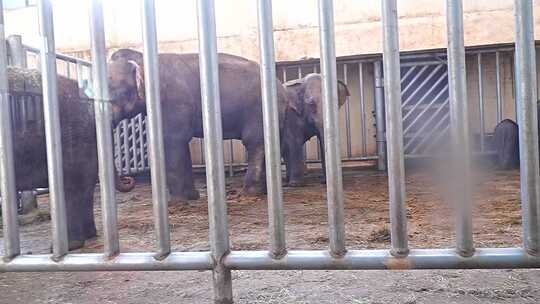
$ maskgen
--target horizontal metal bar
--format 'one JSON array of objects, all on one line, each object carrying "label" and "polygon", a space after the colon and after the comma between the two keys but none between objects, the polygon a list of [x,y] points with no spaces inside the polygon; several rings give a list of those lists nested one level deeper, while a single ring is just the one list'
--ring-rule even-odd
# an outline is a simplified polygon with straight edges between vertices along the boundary
[{"label": "horizontal metal bar", "polygon": [[[57,53],[56,56],[57,59],[73,63],[78,63],[85,66],[90,67],[92,66],[92,63],[88,61],[71,56]],[[24,49],[28,52],[36,54],[40,54],[40,49],[38,48],[33,47],[24,45]]]},{"label": "horizontal metal bar", "polygon": [[52,260],[51,255],[20,255],[8,262],[0,261],[0,272],[29,272],[88,271],[143,271],[186,270],[208,270],[212,269],[213,262],[209,252],[175,252],[162,259],[158,260],[155,253],[122,253],[112,258],[110,258],[102,254],[66,254],[60,262],[56,262]]},{"label": "horizontal metal bar", "polygon": [[[224,257],[224,266],[233,270],[389,270],[448,269],[499,269],[522,268],[540,268],[540,258],[528,254],[521,248],[478,248],[472,257],[462,257],[453,249],[412,249],[407,257],[397,258],[391,255],[389,250],[350,250],[342,257],[332,257],[326,250],[296,250],[290,251],[280,259],[273,259],[267,251],[233,251]],[[68,254],[60,262],[56,262],[51,259],[51,255],[20,255],[8,262],[0,261],[0,272],[44,272],[101,271],[159,271],[182,270],[211,270],[213,263],[209,252],[174,252],[162,260],[155,260],[155,253],[123,253],[113,258],[108,258],[101,254]]]},{"label": "horizontal metal bar", "polygon": [[272,259],[266,251],[233,251],[224,260],[225,266],[233,270],[359,270],[396,270],[419,269],[488,269],[511,268],[540,268],[540,258],[529,255],[520,248],[484,248],[477,250],[473,256],[466,258],[462,257],[453,249],[421,249],[411,250],[407,257],[399,258],[392,256],[389,250],[349,250],[344,256],[337,258],[332,257],[327,251],[291,251],[281,259],[277,260]]}]

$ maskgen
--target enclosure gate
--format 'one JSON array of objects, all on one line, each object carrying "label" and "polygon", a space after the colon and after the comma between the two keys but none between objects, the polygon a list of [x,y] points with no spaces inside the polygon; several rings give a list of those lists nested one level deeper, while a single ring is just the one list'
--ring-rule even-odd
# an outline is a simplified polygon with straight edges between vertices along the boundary
[{"label": "enclosure gate", "polygon": [[[157,46],[154,1],[146,0],[143,6],[143,31],[149,155],[151,170],[156,246],[155,252],[123,253],[119,247],[114,181],[112,177],[113,163],[111,144],[110,104],[108,99],[102,5],[100,0],[92,1],[91,12],[93,91],[97,129],[101,199],[103,214],[104,253],[70,254],[68,250],[65,203],[63,196],[60,133],[55,89],[56,71],[51,0],[39,0],[40,30],[43,43],[40,54],[44,89],[48,89],[44,95],[44,116],[47,138],[53,253],[49,255],[21,254],[17,217],[10,116],[6,75],[6,51],[2,30],[0,48],[0,161],[4,249],[4,257],[0,263],[0,271],[55,271],[212,270],[215,303],[233,303],[231,270],[280,269],[378,269],[540,268],[539,171],[536,102],[535,61],[532,0],[515,0],[516,28],[516,73],[521,169],[521,200],[524,244],[522,248],[475,248],[472,237],[472,221],[470,209],[470,155],[464,70],[465,60],[463,36],[462,3],[458,0],[447,0],[449,107],[451,122],[450,131],[453,148],[449,162],[452,173],[462,177],[455,180],[456,230],[456,248],[442,249],[409,249],[408,242],[403,158],[401,83],[396,0],[382,0],[382,13],[384,44],[384,76],[387,125],[389,193],[391,228],[391,248],[386,250],[362,250],[345,248],[343,193],[338,125],[336,66],[332,0],[319,0],[319,18],[323,83],[329,238],[329,250],[289,250],[286,245],[284,225],[279,140],[275,85],[275,65],[273,49],[271,0],[258,0],[259,39],[260,43],[269,217],[269,249],[257,251],[230,251],[225,189],[223,150],[219,96],[214,0],[198,0],[199,51],[202,94],[210,235],[210,252],[171,252],[162,134],[157,58]],[[0,18],[0,30],[4,19]]]}]

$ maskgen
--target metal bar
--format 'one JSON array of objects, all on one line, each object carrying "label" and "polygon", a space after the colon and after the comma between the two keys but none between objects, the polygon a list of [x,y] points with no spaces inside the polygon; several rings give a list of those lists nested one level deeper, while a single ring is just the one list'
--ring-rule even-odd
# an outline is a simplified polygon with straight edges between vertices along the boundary
[{"label": "metal bar", "polygon": [[107,72],[106,52],[102,0],[91,0],[90,17],[91,45],[91,51],[93,62],[92,69],[94,82],[93,83],[94,106],[96,125],[97,149],[98,155],[100,192],[103,222],[104,246],[104,254],[109,257],[118,254],[120,250],[119,245],[119,234],[117,224],[117,213],[114,172],[115,169],[111,146],[113,148],[112,133],[112,110],[109,94]]},{"label": "metal bar", "polygon": [[412,65],[414,66],[410,67],[403,77],[400,78],[400,82],[402,85],[404,81],[415,71],[418,66],[419,65]]},{"label": "metal bar", "polygon": [[540,244],[539,236],[540,230],[540,202],[539,153],[538,141],[537,110],[536,56],[534,46],[534,21],[532,0],[514,0],[516,49],[515,53],[516,75],[516,99],[519,104],[518,111],[520,163],[520,177],[524,247],[529,254],[538,255]]},{"label": "metal bar", "polygon": [[230,159],[229,164],[229,176],[232,177],[234,176],[234,152],[233,139],[229,140]]},{"label": "metal bar", "polygon": [[[417,131],[416,133],[421,134],[423,133],[424,129],[426,129],[430,124],[438,115],[445,107],[449,105],[449,98],[447,98],[439,107],[435,112],[433,115],[431,115]],[[405,145],[404,151],[405,150],[406,151],[413,142],[413,140],[409,140]]]},{"label": "metal bar", "polygon": [[[445,73],[439,77],[435,83],[431,87],[418,101],[415,105],[411,107],[403,117],[404,122],[409,116],[410,116],[419,105],[423,104],[425,99],[433,92],[438,85],[440,85],[443,80],[447,79],[447,73]],[[437,97],[433,98],[430,104],[437,100],[438,97],[440,97],[442,91],[443,91],[447,89],[448,88],[447,84],[442,90],[441,92],[438,93]],[[415,121],[418,117],[417,115]]]},{"label": "metal bar", "polygon": [[14,162],[12,121],[11,116],[12,111],[9,93],[7,69],[7,57],[4,26],[3,1],[0,1],[0,188],[2,212],[2,218],[4,242],[4,259],[8,260],[20,254],[20,242],[18,222],[17,205],[18,196],[16,191]]},{"label": "metal bar", "polygon": [[83,69],[81,64],[79,63],[81,62],[77,62],[76,67],[77,82],[78,84],[79,89],[85,89],[84,84],[83,73]]},{"label": "metal bar", "polygon": [[333,0],[318,0],[319,26],[322,80],[324,132],[324,140],[326,165],[328,214],[330,251],[331,255],[337,256],[341,256],[346,253],[345,242],[343,195],[342,173],[341,162],[338,105],[336,101],[338,97],[337,86],[336,58],[335,51],[333,7]]},{"label": "metal bar", "polygon": [[203,138],[199,138],[199,146],[201,153],[201,164],[205,164],[205,159],[204,144],[204,140]]},{"label": "metal bar", "polygon": [[[138,136],[139,143],[140,161],[138,168],[139,172],[140,171],[144,170],[145,166],[145,159],[144,138],[144,132],[145,128],[143,124],[143,116],[144,115],[140,114],[137,117],[137,124],[139,128],[138,131],[139,131]],[[149,78],[144,78],[147,79]]]},{"label": "metal bar", "polygon": [[[266,171],[267,194],[269,223],[270,245],[270,253],[275,258],[281,258],[286,252],[286,245],[284,223],[281,168],[280,139],[280,132],[278,112],[278,100],[277,93],[273,34],[272,11],[272,7],[271,0],[258,0],[258,29],[260,56],[263,119],[264,129],[264,138]],[[301,77],[301,69],[299,69],[299,76]]]},{"label": "metal bar", "polygon": [[443,66],[444,65],[440,64],[433,69],[433,70],[416,88],[405,100],[402,104],[402,108],[404,108],[412,101],[414,96],[420,91],[428,81],[432,79],[432,78]]},{"label": "metal bar", "polygon": [[[352,155],[352,145],[351,141],[352,137],[351,133],[350,112],[350,102],[345,102],[345,118],[346,136],[347,158],[351,157]],[[348,82],[348,71],[347,64],[343,64],[343,81],[347,86]]]},{"label": "metal bar", "polygon": [[[435,125],[432,127],[430,129],[426,134],[424,134],[411,152],[411,154],[415,154],[418,153],[423,144],[428,140],[432,140],[432,136],[443,123],[448,123],[449,126],[451,124],[447,122],[448,117],[449,119],[450,113],[446,113],[442,118],[439,118]],[[413,137],[410,141],[410,143],[414,141],[417,137]],[[434,115],[435,117],[438,113]]]},{"label": "metal bar", "polygon": [[[75,57],[62,54],[56,54],[56,59],[64,61],[68,61],[72,63],[75,63],[79,61],[82,65],[89,67],[91,67],[92,63],[88,61]],[[40,54],[41,52],[39,48],[32,47],[27,45],[23,46],[26,50],[28,52],[36,54]]]},{"label": "metal bar", "polygon": [[67,78],[71,78],[70,63],[71,62],[65,61],[66,77]]},{"label": "metal bar", "polygon": [[[407,134],[410,129],[415,125],[417,121],[421,120],[422,116],[429,110],[433,108],[432,107],[436,102],[448,89],[448,84],[446,84],[438,94],[433,98],[431,100],[414,119],[412,122],[407,124],[407,126],[404,131],[404,134]],[[410,112],[404,116],[404,120],[408,118]],[[423,126],[427,124],[427,120],[426,122]],[[432,119],[430,116],[429,121]],[[444,102],[448,101],[446,99]]]},{"label": "metal bar", "polygon": [[478,90],[478,104],[480,132],[480,151],[484,151],[485,141],[485,134],[484,111],[484,98],[483,89],[484,91],[483,72],[482,55],[480,52],[477,56]]},{"label": "metal bar", "polygon": [[[359,85],[360,103],[361,117],[362,139],[362,155],[365,156],[367,155],[367,139],[368,135],[367,128],[367,119],[365,103],[364,80],[363,62],[358,64],[359,74]],[[348,135],[350,138],[351,136],[349,133]]]},{"label": "metal bar", "polygon": [[401,91],[401,95],[404,96],[406,92],[408,92],[411,87],[413,87],[413,85],[424,73],[427,70],[428,66],[426,65],[424,65],[420,70],[406,86]]},{"label": "metal bar", "polygon": [[456,243],[458,253],[463,256],[468,256],[474,254],[474,248],[472,232],[471,191],[471,186],[470,167],[471,163],[468,118],[465,61],[462,0],[446,0],[447,15],[448,65],[451,130],[451,137],[453,160],[452,166],[455,173],[451,178],[455,187],[454,193],[457,207],[456,232]]},{"label": "metal bar", "polygon": [[465,258],[457,254],[454,249],[412,249],[408,256],[400,258],[393,256],[392,252],[387,250],[349,250],[343,257],[333,258],[323,251],[290,251],[283,259],[273,260],[263,251],[233,251],[225,259],[225,264],[232,269],[237,270],[394,270],[417,269],[489,269],[512,268],[540,268],[540,258],[528,255],[521,248],[483,248],[477,250],[474,256]]},{"label": "metal bar", "polygon": [[[374,64],[375,105],[376,123],[376,137],[377,147],[378,163],[377,161],[378,170],[382,171],[386,171],[386,147],[385,124],[384,94],[384,88],[382,74],[382,62],[377,60]],[[362,67],[359,65],[359,69]],[[362,104],[363,102],[362,98],[361,100]]]},{"label": "metal bar", "polygon": [[401,63],[401,67],[421,66],[440,65],[441,65],[441,61],[437,60],[431,60],[427,61],[419,61],[407,62]]},{"label": "metal bar", "polygon": [[496,50],[495,56],[496,54],[496,64],[495,62],[496,68],[496,97],[497,101],[496,116],[497,122],[500,122],[502,119],[502,94],[501,90],[502,85],[501,85],[500,64],[500,52]]},{"label": "metal bar", "polygon": [[[320,138],[316,137],[316,144],[317,146],[316,151],[317,159],[317,163],[320,163],[321,161],[321,155],[320,146],[319,139]],[[313,65],[313,73],[318,73],[317,65]],[[308,163],[309,163],[309,160],[305,159],[305,162]],[[323,171],[326,168],[322,168]]]},{"label": "metal bar", "polygon": [[66,210],[66,205],[64,193],[64,185],[62,159],[62,145],[60,124],[59,107],[57,92],[57,80],[56,59],[54,38],[52,6],[51,0],[40,0],[38,3],[38,11],[40,28],[41,44],[41,64],[43,96],[46,143],[48,174],[48,181],[50,193],[49,198],[52,227],[53,251],[53,258],[58,259],[65,255],[68,251],[68,240]]},{"label": "metal bar", "polygon": [[175,252],[160,260],[155,260],[155,253],[122,253],[112,258],[99,254],[92,253],[82,254],[69,254],[64,256],[61,263],[51,261],[51,255],[21,255],[9,262],[4,262],[0,261],[0,272],[38,272],[93,271],[155,271],[184,270],[208,270],[212,269],[212,259],[209,252]]},{"label": "metal bar", "polygon": [[396,0],[383,0],[382,4],[383,36],[383,48],[384,80],[386,111],[386,132],[388,144],[388,179],[389,189],[392,254],[396,256],[406,256],[409,251],[408,246],[407,223],[405,205],[405,180],[403,150],[403,141],[401,99],[399,40],[397,9]]},{"label": "metal bar", "polygon": [[130,149],[132,152],[132,156],[131,160],[133,163],[133,167],[134,172],[137,172],[138,164],[137,142],[136,129],[136,117],[134,117],[129,120],[131,131],[131,137],[130,135],[131,141]]},{"label": "metal bar", "polygon": [[[396,258],[387,250],[349,250],[343,257],[335,258],[329,255],[326,251],[308,250],[299,250],[289,251],[283,259],[277,260],[271,258],[266,251],[233,251],[225,257],[224,262],[227,267],[236,270],[368,270],[473,269],[503,269],[540,268],[540,258],[529,254],[520,248],[478,248],[473,257],[463,257],[457,254],[454,249],[413,249],[406,258]],[[153,253],[122,253],[112,259],[107,258],[100,254],[67,254],[61,264],[51,261],[51,255],[21,255],[8,262],[0,261],[0,272],[37,272],[106,271],[153,271],[208,270],[212,269],[213,262],[210,252],[173,252],[164,260],[156,261]]]},{"label": "metal bar", "polygon": [[160,96],[159,63],[158,56],[157,37],[155,5],[154,0],[144,0],[142,7],[142,26],[144,46],[143,54],[144,58],[145,88],[148,136],[149,143],[148,148],[151,178],[153,206],[154,222],[156,234],[157,252],[157,258],[161,259],[169,255],[171,250],[169,225],[168,216],[168,208],[166,177],[164,144],[163,135],[162,110]]},{"label": "metal bar", "polygon": [[206,163],[206,176],[207,182],[210,244],[212,256],[214,262],[213,273],[214,299],[215,303],[232,303],[232,284],[231,271],[223,265],[223,259],[229,252],[229,237],[227,215],[223,153],[223,138],[221,117],[217,46],[215,16],[215,7],[214,0],[199,0],[197,5],[198,13],[199,59],[202,104],[203,128],[205,141]]},{"label": "metal bar", "polygon": [[122,126],[123,133],[122,133],[124,153],[124,174],[128,175],[129,174],[131,173],[130,156],[129,140],[128,125],[129,121],[128,119],[124,119],[121,124]]}]

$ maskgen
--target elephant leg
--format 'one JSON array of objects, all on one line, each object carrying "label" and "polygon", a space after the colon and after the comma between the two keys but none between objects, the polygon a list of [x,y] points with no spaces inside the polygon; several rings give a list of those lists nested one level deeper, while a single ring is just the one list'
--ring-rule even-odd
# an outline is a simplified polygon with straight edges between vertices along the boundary
[{"label": "elephant leg", "polygon": [[321,162],[322,174],[320,178],[320,182],[321,184],[325,184],[326,182],[326,173],[325,154],[324,141],[324,137],[320,135],[317,135],[317,136],[319,143],[320,154],[321,158]]},{"label": "elephant leg", "polygon": [[245,144],[247,150],[248,156],[248,166],[247,171],[244,182],[244,187],[243,192],[249,195],[255,195],[262,194],[266,193],[265,167],[264,146],[263,142],[257,143]]},{"label": "elephant leg", "polygon": [[289,147],[288,156],[287,166],[288,178],[288,186],[293,187],[299,187],[304,185],[305,163],[305,158],[303,150],[304,143],[302,138],[295,138],[294,146]]},{"label": "elephant leg", "polygon": [[168,137],[165,137],[166,151],[167,183],[172,201],[180,201],[197,200],[199,197],[199,193],[194,187],[192,167],[189,145],[189,140],[185,140]]},{"label": "elephant leg", "polygon": [[93,202],[85,201],[84,198],[84,191],[74,185],[65,185],[65,195],[66,209],[69,250],[75,250],[83,247],[86,239],[87,239],[85,228],[86,225],[92,225],[95,235],[95,224],[93,220]]}]

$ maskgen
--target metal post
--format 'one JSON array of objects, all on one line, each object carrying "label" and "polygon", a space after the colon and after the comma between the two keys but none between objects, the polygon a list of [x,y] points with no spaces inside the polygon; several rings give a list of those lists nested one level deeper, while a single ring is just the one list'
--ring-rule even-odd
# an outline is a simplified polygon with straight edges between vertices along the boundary
[{"label": "metal post", "polygon": [[531,254],[538,254],[540,243],[539,238],[540,220],[539,216],[540,202],[539,156],[537,119],[536,62],[534,43],[534,27],[533,6],[531,0],[514,0],[514,5],[516,40],[515,60],[516,66],[516,100],[519,104],[518,111],[520,163],[520,176],[524,249]]},{"label": "metal post", "polygon": [[206,138],[205,145],[208,201],[210,245],[214,264],[213,273],[214,299],[215,303],[232,303],[232,281],[230,269],[226,268],[223,263],[224,258],[230,251],[226,204],[225,182],[223,152],[223,141],[220,100],[217,47],[214,0],[198,0],[198,16],[199,57],[204,138]]},{"label": "metal post", "polygon": [[378,170],[382,171],[386,171],[386,149],[385,126],[385,120],[384,97],[384,88],[382,72],[382,61],[374,61],[375,91],[375,104],[376,126],[376,132],[377,152],[378,158],[377,160]]},{"label": "metal post", "polygon": [[277,93],[273,34],[272,13],[272,7],[271,0],[258,0],[258,16],[260,59],[263,114],[266,172],[267,192],[270,241],[271,247],[270,252],[272,256],[278,258],[282,256],[286,253],[286,246],[284,224],[282,187],[281,180],[280,130],[279,126],[278,105]]},{"label": "metal post", "polygon": [[17,210],[17,194],[15,182],[14,157],[13,149],[11,115],[11,106],[8,89],[7,60],[4,26],[3,1],[0,1],[0,188],[2,212],[2,217],[4,241],[4,259],[8,260],[20,254],[20,245]]},{"label": "metal post", "polygon": [[330,253],[335,256],[341,256],[346,253],[345,242],[343,196],[342,173],[341,162],[338,105],[337,76],[334,33],[334,19],[333,0],[318,0],[320,40],[321,66],[323,85],[322,89],[323,99],[324,140],[326,164],[328,212],[329,216],[328,220],[329,226]]},{"label": "metal post", "polygon": [[[347,158],[351,158],[352,156],[352,137],[351,132],[350,111],[350,102],[348,101],[346,102],[345,103],[345,122],[346,130]],[[347,86],[348,84],[348,66],[345,62],[343,65],[343,81]]]},{"label": "metal post", "polygon": [[144,64],[146,101],[148,137],[149,143],[148,148],[152,189],[154,220],[157,242],[157,257],[162,258],[167,256],[171,252],[170,241],[170,235],[168,219],[168,208],[165,163],[165,157],[163,137],[162,111],[160,98],[159,63],[158,56],[155,5],[154,0],[143,0],[142,18],[144,49]]},{"label": "metal post", "polygon": [[496,115],[497,123],[501,121],[502,119],[502,111],[503,106],[501,87],[502,87],[501,83],[500,62],[500,52],[498,51],[497,50],[495,54],[496,58],[496,64],[495,62],[496,68],[496,96],[497,102]]},{"label": "metal post", "polygon": [[[361,116],[362,138],[362,156],[367,156],[367,139],[368,135],[367,124],[367,119],[365,102],[364,81],[364,71],[363,67],[364,65],[361,61],[358,65],[359,73],[359,84],[360,106]],[[383,122],[384,124],[384,119]]]},{"label": "metal post", "polygon": [[93,0],[91,3],[90,20],[91,36],[91,50],[93,62],[92,68],[94,83],[93,81],[94,106],[96,125],[97,147],[99,166],[99,175],[103,222],[104,242],[104,254],[108,256],[113,256],[119,253],[119,236],[117,224],[117,209],[116,204],[114,172],[115,168],[112,149],[113,145],[112,136],[112,112],[108,87],[105,38],[104,31],[102,0]]},{"label": "metal post", "polygon": [[229,140],[229,149],[230,153],[229,168],[229,177],[233,177],[234,175],[234,152],[233,139]]},{"label": "metal post", "polygon": [[400,256],[407,255],[409,251],[408,246],[407,223],[405,205],[406,196],[405,189],[405,177],[403,147],[403,137],[401,103],[400,66],[398,22],[396,0],[383,0],[382,5],[383,35],[384,45],[383,54],[384,76],[384,83],[386,110],[386,133],[388,144],[387,148],[389,192],[390,206],[391,238],[392,248],[391,253],[395,256]]},{"label": "metal post", "polygon": [[58,259],[65,255],[68,251],[68,240],[66,210],[66,205],[64,191],[64,185],[62,159],[62,145],[60,124],[59,105],[57,93],[57,76],[55,47],[53,25],[52,5],[51,0],[40,0],[38,4],[41,44],[42,42],[40,56],[41,60],[42,81],[44,112],[48,174],[48,181],[50,193],[49,199],[52,223],[53,253],[53,258]]},{"label": "metal post", "polygon": [[466,88],[465,59],[462,0],[446,0],[448,55],[448,66],[451,131],[453,162],[452,166],[454,174],[451,178],[455,187],[453,194],[455,195],[457,212],[456,227],[456,234],[457,250],[460,255],[465,256],[469,256],[474,253],[474,249],[472,233],[471,196],[470,189],[471,185],[470,170],[470,147],[468,121],[467,96]]},{"label": "metal post", "polygon": [[9,56],[11,61],[11,65],[19,67],[26,68],[27,64],[26,52],[23,45],[22,41],[22,37],[19,35],[10,35],[7,39],[7,43]]},{"label": "metal post", "polygon": [[483,152],[485,144],[485,134],[484,111],[484,96],[483,91],[484,89],[483,74],[482,53],[477,53],[478,85],[478,101],[479,119],[480,129],[479,127],[480,135],[480,151]]}]

